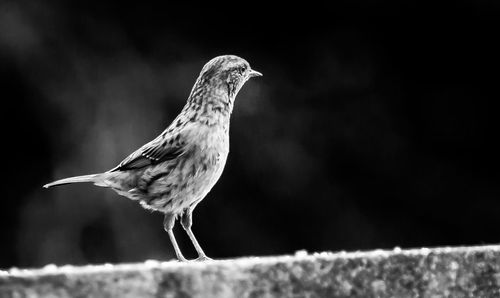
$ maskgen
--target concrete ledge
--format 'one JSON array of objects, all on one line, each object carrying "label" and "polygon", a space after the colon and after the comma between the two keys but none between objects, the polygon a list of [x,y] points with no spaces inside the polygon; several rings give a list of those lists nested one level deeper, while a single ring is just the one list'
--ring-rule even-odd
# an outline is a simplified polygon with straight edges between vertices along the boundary
[{"label": "concrete ledge", "polygon": [[327,253],[309,254],[300,251],[293,256],[250,258],[190,263],[147,261],[139,264],[104,265],[77,267],[68,266],[58,267],[51,265],[41,269],[0,271],[0,297],[500,297],[500,246],[467,247],[401,250],[342,253]]}]

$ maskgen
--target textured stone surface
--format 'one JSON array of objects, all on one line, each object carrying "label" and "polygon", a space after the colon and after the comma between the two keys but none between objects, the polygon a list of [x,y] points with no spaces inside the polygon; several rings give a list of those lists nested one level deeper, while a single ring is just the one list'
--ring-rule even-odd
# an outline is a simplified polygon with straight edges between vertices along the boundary
[{"label": "textured stone surface", "polygon": [[343,253],[328,253],[310,254],[300,252],[293,256],[250,258],[192,263],[165,262],[149,261],[139,264],[106,265],[77,267],[66,266],[58,267],[51,265],[41,269],[0,271],[0,297],[500,297],[500,246],[469,247],[382,251]]}]

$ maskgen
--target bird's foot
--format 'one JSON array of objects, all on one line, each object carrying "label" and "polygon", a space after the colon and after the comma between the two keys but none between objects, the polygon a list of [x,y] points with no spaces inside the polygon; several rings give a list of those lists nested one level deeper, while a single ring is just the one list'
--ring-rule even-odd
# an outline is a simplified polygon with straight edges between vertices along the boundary
[{"label": "bird's foot", "polygon": [[201,255],[196,259],[193,261],[209,261],[214,259],[208,257],[205,255]]}]

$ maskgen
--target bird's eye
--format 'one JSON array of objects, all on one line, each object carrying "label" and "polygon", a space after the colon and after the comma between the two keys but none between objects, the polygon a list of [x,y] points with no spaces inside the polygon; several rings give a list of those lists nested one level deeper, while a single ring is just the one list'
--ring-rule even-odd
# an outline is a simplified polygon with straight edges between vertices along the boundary
[{"label": "bird's eye", "polygon": [[244,73],[246,71],[246,67],[244,66],[240,67],[239,70],[240,74]]}]

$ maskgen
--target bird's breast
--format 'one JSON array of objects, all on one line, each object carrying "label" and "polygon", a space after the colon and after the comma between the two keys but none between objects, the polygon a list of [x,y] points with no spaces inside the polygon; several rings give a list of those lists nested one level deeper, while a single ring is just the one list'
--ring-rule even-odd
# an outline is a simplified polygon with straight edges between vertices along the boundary
[{"label": "bird's breast", "polygon": [[229,136],[226,130],[220,129],[206,129],[204,134],[202,133],[195,149],[194,155],[199,157],[197,159],[198,166],[202,172],[209,172],[210,175],[215,175],[214,179],[218,179],[226,162],[229,151]]},{"label": "bird's breast", "polygon": [[147,170],[143,176],[144,185],[147,185],[148,202],[144,204],[153,209],[172,212],[178,212],[198,202],[205,197],[219,179],[223,171],[227,158],[229,150],[229,139],[227,130],[201,127],[194,134],[190,135],[187,141],[188,147],[187,151],[177,159],[158,165]]}]

